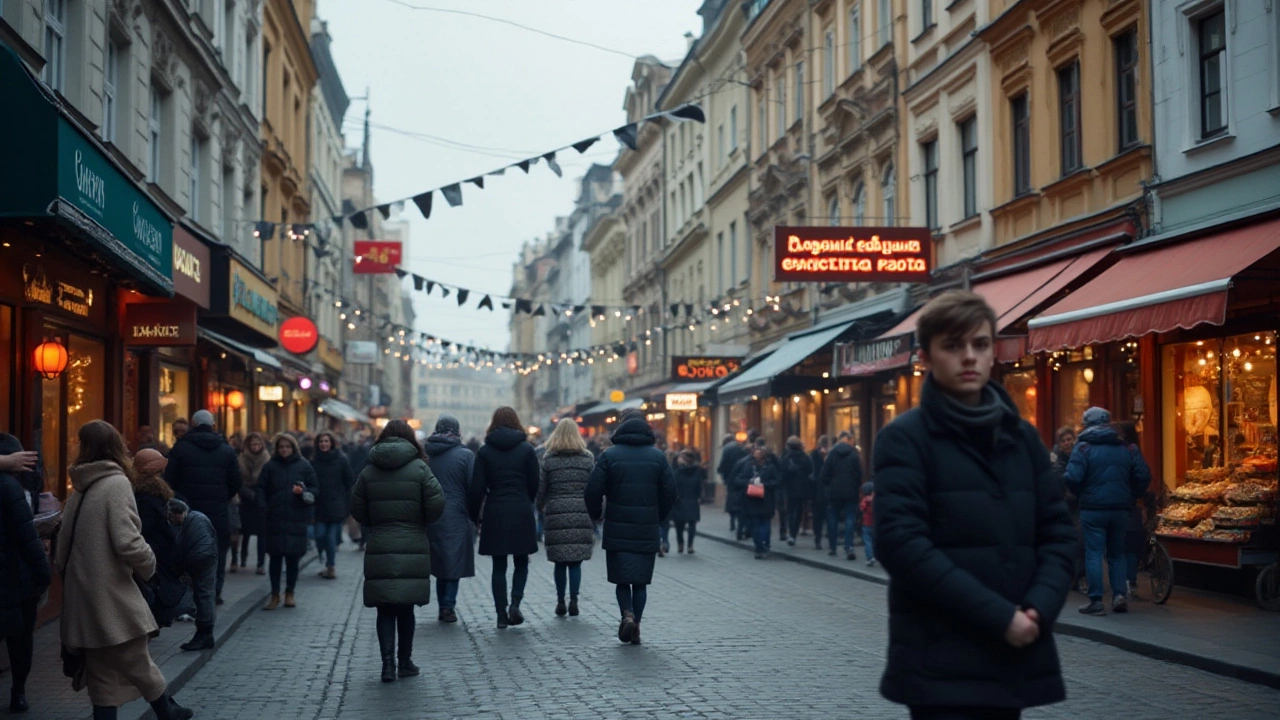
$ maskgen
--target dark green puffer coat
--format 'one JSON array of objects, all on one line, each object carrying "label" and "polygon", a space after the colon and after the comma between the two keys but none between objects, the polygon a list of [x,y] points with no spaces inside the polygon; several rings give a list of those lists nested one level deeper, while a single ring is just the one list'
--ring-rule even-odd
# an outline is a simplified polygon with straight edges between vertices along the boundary
[{"label": "dark green puffer coat", "polygon": [[427,525],[439,519],[444,511],[445,499],[439,483],[415,447],[406,440],[392,438],[375,445],[370,451],[368,461],[352,492],[351,515],[368,530],[364,559],[364,603],[366,607],[388,604],[427,605],[430,599],[430,547],[426,532]]}]

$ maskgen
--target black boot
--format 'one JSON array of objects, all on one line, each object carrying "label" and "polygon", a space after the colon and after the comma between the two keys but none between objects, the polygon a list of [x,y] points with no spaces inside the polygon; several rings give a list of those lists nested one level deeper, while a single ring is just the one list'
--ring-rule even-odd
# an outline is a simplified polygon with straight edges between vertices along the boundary
[{"label": "black boot", "polygon": [[397,671],[394,652],[388,653],[384,651],[382,654],[382,663],[381,682],[388,683],[394,682],[397,676]]},{"label": "black boot", "polygon": [[520,610],[521,597],[513,595],[512,600],[507,613],[510,626],[516,626],[521,624],[525,621]]},{"label": "black boot", "polygon": [[568,608],[568,612],[570,616],[579,616],[578,595],[572,595],[570,601]]},{"label": "black boot", "polygon": [[118,716],[117,712],[118,708],[114,706],[95,706],[93,708],[92,720],[116,720]]},{"label": "black boot", "polygon": [[376,627],[382,663],[381,681],[385,683],[393,682],[396,678],[395,650],[396,626],[394,617],[384,617],[380,615]]},{"label": "black boot", "polygon": [[24,690],[15,688],[11,690],[11,701],[9,707],[10,714],[19,714],[27,712],[30,708],[26,698]]},{"label": "black boot", "polygon": [[200,651],[215,648],[215,642],[212,626],[199,626],[194,637],[189,642],[185,643],[180,646],[183,651]]},{"label": "black boot", "polygon": [[567,608],[563,596],[558,598],[558,600],[555,609],[555,615],[562,617],[568,614]]},{"label": "black boot", "polygon": [[398,623],[398,638],[399,642],[398,655],[398,676],[402,678],[418,676],[420,672],[419,668],[412,662],[413,640],[415,628],[413,622],[406,623],[402,621]]},{"label": "black boot", "polygon": [[194,717],[194,711],[178,704],[171,696],[166,693],[156,700],[150,703],[156,716],[157,720],[189,720]]}]

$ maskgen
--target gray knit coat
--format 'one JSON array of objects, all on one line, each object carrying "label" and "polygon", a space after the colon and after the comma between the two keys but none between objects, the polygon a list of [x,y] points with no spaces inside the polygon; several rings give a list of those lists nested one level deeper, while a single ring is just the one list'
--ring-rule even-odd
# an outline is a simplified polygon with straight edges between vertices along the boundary
[{"label": "gray knit coat", "polygon": [[584,499],[585,489],[594,466],[594,456],[585,450],[580,454],[545,454],[541,461],[540,479],[536,505],[544,513],[544,542],[547,560],[558,563],[580,562],[590,559],[594,543],[594,528]]}]

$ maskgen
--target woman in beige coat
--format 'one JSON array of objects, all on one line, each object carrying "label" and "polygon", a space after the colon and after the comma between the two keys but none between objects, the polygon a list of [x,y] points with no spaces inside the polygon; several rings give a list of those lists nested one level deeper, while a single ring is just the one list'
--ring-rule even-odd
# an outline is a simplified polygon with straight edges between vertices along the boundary
[{"label": "woman in beige coat", "polygon": [[150,580],[156,571],[156,558],[141,534],[141,525],[129,476],[133,471],[123,439],[112,425],[98,419],[79,428],[79,453],[70,471],[74,492],[68,500],[58,538],[56,564],[64,580],[61,634],[63,646],[84,652],[84,681],[93,706],[93,720],[114,720],[118,707],[141,695],[152,705],[158,720],[193,718],[194,712],[178,705],[167,693],[167,682],[148,654],[148,639],[159,630],[134,578]]}]

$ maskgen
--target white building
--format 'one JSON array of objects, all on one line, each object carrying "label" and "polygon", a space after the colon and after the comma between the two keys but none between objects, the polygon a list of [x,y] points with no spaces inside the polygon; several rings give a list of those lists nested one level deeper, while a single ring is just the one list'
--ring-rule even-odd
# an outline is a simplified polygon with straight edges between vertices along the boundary
[{"label": "white building", "polygon": [[511,380],[505,374],[497,374],[492,368],[472,369],[468,367],[438,369],[417,364],[414,376],[413,416],[422,422],[421,429],[430,435],[440,414],[449,413],[457,417],[461,426],[461,436],[464,441],[474,437],[482,441],[494,410],[498,407],[510,404]]}]

